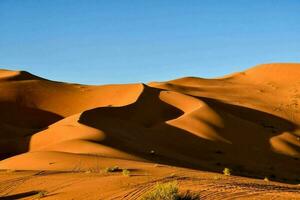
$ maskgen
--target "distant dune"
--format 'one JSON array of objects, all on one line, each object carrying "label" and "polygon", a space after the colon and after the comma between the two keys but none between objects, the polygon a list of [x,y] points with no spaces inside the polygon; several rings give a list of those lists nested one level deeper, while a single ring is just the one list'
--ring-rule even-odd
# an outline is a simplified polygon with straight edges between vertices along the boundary
[{"label": "distant dune", "polygon": [[214,79],[205,79],[193,77],[187,77],[164,82],[152,82],[148,84],[134,84],[91,86],[50,81],[22,71],[0,70],[0,157],[0,169],[27,170],[73,170],[80,160],[82,170],[93,165],[90,161],[91,157],[97,156],[105,167],[117,164],[126,166],[132,162],[155,163],[215,172],[220,172],[226,167],[230,168],[238,175],[256,177],[266,176],[285,181],[299,181],[300,163],[300,64],[279,64],[261,64],[246,71]]}]

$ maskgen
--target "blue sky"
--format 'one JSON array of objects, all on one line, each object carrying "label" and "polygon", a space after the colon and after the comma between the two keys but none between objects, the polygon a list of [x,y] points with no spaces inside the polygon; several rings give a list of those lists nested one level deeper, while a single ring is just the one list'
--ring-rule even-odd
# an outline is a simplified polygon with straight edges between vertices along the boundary
[{"label": "blue sky", "polygon": [[55,80],[91,84],[124,83],[158,81],[172,79],[184,76],[214,77],[243,70],[259,63],[280,62],[300,62],[300,0],[194,0],[183,1],[179,0],[25,0],[0,0],[0,68],[25,70],[40,76]]}]

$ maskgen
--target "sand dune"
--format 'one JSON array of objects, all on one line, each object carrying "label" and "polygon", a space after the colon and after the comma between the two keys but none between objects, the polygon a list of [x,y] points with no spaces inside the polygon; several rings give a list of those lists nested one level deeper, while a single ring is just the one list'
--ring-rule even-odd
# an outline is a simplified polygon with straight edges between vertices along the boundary
[{"label": "sand dune", "polygon": [[72,170],[78,161],[87,162],[93,156],[99,157],[102,167],[115,163],[125,164],[134,162],[157,163],[196,169],[221,172],[224,167],[230,167],[236,175],[260,177],[270,176],[278,180],[299,181],[300,167],[300,112],[298,103],[300,99],[300,64],[267,64],[257,66],[246,71],[214,79],[207,79],[188,77],[165,82],[154,82],[147,84],[139,84],[92,86],[56,82],[37,77],[29,73],[4,70],[0,70],[0,152],[3,159],[0,163],[0,169],[41,170]]}]

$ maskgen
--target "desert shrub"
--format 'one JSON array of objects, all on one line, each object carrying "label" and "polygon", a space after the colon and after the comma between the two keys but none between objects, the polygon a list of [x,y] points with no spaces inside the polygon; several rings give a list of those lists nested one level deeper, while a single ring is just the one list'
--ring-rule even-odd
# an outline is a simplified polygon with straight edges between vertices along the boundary
[{"label": "desert shrub", "polygon": [[179,200],[200,200],[200,199],[199,195],[191,193],[192,192],[188,191],[184,193],[185,194],[180,195]]},{"label": "desert shrub", "polygon": [[155,153],[155,151],[154,150],[150,150],[149,154],[150,153],[152,155],[156,154]]},{"label": "desert shrub", "polygon": [[228,168],[224,168],[223,173],[224,175],[229,176],[231,175],[231,170]]},{"label": "desert shrub", "polygon": [[200,200],[199,195],[191,193],[190,191],[186,191],[185,193],[181,194],[179,194],[179,192],[178,185],[176,181],[172,181],[174,182],[162,183],[157,183],[152,191],[149,192],[142,196],[141,200]]},{"label": "desert shrub", "polygon": [[152,191],[149,192],[144,195],[141,199],[142,200],[179,200],[180,198],[179,194],[178,193],[178,185],[176,181],[172,182],[164,183],[157,183]]},{"label": "desert shrub", "polygon": [[47,193],[47,191],[41,190],[43,191],[39,191],[37,194],[37,199],[42,199],[40,198],[46,197]]},{"label": "desert shrub", "polygon": [[118,166],[115,166],[111,167],[105,168],[105,172],[114,172],[121,171],[121,170]]},{"label": "desert shrub", "polygon": [[126,176],[130,176],[130,171],[127,169],[123,169],[122,172],[123,175]]}]

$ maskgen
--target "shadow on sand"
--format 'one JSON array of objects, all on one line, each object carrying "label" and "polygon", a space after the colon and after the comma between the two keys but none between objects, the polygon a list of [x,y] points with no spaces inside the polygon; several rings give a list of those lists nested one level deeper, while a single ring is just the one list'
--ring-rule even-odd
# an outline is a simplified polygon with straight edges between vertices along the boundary
[{"label": "shadow on sand", "polygon": [[231,142],[227,143],[216,141],[212,141],[198,136],[188,131],[170,125],[164,122],[182,116],[183,112],[175,107],[160,100],[159,95],[161,91],[146,86],[143,92],[135,103],[121,107],[105,107],[88,110],[82,113],[80,117],[79,122],[83,124],[103,131],[106,135],[105,139],[99,143],[148,160],[157,163],[210,171],[217,172],[221,172],[226,167],[232,168],[233,174],[259,178],[269,177],[273,180],[292,183],[298,182],[296,175],[300,173],[299,168],[300,163],[297,159],[274,152],[270,145],[270,138],[280,134],[285,131],[292,131],[296,128],[294,124],[286,120],[270,114],[256,110],[234,105],[223,103],[219,101],[207,98],[199,98],[210,106],[223,120],[224,125],[223,129],[207,122],[205,122],[222,137]]}]

